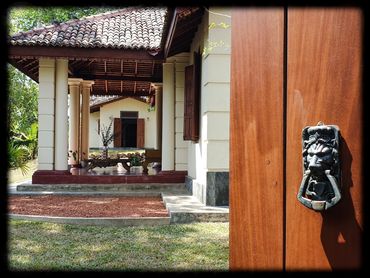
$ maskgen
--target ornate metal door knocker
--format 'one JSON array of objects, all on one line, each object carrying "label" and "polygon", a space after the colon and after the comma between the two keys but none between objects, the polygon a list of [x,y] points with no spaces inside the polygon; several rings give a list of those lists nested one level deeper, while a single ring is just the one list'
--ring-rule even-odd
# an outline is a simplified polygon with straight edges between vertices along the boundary
[{"label": "ornate metal door knocker", "polygon": [[340,188],[339,187],[341,179],[339,145],[340,147],[340,134],[338,126],[332,125],[325,125],[319,121],[318,126],[308,126],[304,128],[302,132],[303,164],[303,177],[297,197],[300,202],[307,207],[316,211],[323,211],[335,205],[341,198]]}]

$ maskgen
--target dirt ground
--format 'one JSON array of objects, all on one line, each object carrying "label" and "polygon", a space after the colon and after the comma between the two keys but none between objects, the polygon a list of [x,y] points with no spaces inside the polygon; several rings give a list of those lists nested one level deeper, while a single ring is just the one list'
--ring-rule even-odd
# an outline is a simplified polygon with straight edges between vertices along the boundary
[{"label": "dirt ground", "polygon": [[29,215],[57,216],[64,217],[169,217],[168,213],[160,197],[118,197],[86,196],[67,196],[40,195],[36,196],[10,196],[8,200],[8,213],[16,214]]}]

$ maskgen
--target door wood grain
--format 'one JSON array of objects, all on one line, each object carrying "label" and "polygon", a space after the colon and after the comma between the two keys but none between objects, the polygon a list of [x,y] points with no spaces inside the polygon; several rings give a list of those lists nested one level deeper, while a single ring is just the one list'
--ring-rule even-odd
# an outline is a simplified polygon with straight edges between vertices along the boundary
[{"label": "door wood grain", "polygon": [[137,148],[144,148],[145,142],[145,119],[139,118],[137,120]]},{"label": "door wood grain", "polygon": [[[359,267],[361,263],[362,203],[362,118],[361,72],[362,30],[362,15],[360,10],[352,8],[288,8],[288,19],[287,32],[288,36],[287,113],[287,169],[286,248],[286,270],[309,270],[346,269]],[[306,125],[316,125],[319,121],[340,126],[342,137],[342,200],[334,207],[322,213],[315,212],[308,209],[298,202],[296,196],[302,177],[302,159],[301,132]]]},{"label": "door wood grain", "polygon": [[232,16],[231,90],[230,125],[230,254],[229,262],[231,270],[281,270],[283,266],[283,124],[283,76],[284,30],[284,8],[259,9],[247,8],[233,9]]},{"label": "door wood grain", "polygon": [[122,119],[120,118],[114,118],[113,128],[114,136],[114,141],[113,143],[114,147],[122,147]]}]

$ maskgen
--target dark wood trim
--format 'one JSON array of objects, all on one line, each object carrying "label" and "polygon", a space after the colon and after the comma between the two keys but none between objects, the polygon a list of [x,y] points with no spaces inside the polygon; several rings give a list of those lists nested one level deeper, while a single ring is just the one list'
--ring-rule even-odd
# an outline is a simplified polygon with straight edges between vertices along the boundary
[{"label": "dark wood trim", "polygon": [[51,57],[58,58],[70,58],[98,59],[96,60],[103,59],[113,60],[120,59],[148,60],[163,60],[163,56],[159,54],[155,56],[150,55],[146,50],[119,49],[103,48],[78,48],[35,46],[10,46],[8,49],[8,57],[11,58],[29,57],[30,58]]},{"label": "dark wood trim", "polygon": [[37,83],[38,83],[38,76],[36,76],[36,75],[32,73],[28,70],[21,66],[22,65],[17,64],[16,60],[9,60],[8,62],[17,69],[25,74]]},{"label": "dark wood trim", "polygon": [[81,78],[85,80],[109,80],[116,81],[114,80],[121,81],[130,81],[135,82],[133,81],[142,82],[151,82],[155,83],[162,82],[162,78],[154,77],[140,77],[120,76],[108,75],[86,74],[77,74],[73,75],[73,78]]},{"label": "dark wood trim", "polygon": [[91,106],[90,109],[90,113],[94,113],[100,111],[100,105],[93,105],[95,106]]},{"label": "dark wood trim", "polygon": [[91,106],[90,109],[90,113],[92,113],[100,111],[100,105],[93,105],[95,106]]},{"label": "dark wood trim", "polygon": [[170,24],[168,33],[167,34],[167,39],[164,48],[164,58],[167,58],[168,56],[169,51],[171,47],[175,31],[176,31],[176,27],[178,19],[178,13],[176,7],[173,13],[171,24]]},{"label": "dark wood trim", "polygon": [[93,90],[91,93],[91,95],[104,95],[102,96],[111,95],[115,95],[127,97],[135,97],[146,96],[150,96],[154,94],[154,93],[149,94],[148,92],[141,92],[139,91],[135,93],[132,91],[124,91],[122,94],[119,90],[115,91],[109,91],[109,93],[104,92],[106,91],[101,90],[95,91]]},{"label": "dark wood trim", "polygon": [[137,143],[137,148],[144,148],[145,142],[145,119],[141,118],[138,118],[137,121],[137,138],[136,145]]},{"label": "dark wood trim", "polygon": [[114,139],[113,143],[114,147],[122,147],[122,119],[120,118],[114,118],[113,130],[114,134]]}]

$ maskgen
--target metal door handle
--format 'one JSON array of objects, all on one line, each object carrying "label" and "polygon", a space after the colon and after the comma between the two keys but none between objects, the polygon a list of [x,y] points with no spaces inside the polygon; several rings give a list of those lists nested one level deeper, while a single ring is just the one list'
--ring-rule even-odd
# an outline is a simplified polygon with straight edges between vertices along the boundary
[{"label": "metal door handle", "polygon": [[340,186],[341,175],[339,150],[340,138],[340,134],[338,126],[332,125],[325,125],[319,121],[318,126],[308,126],[303,129],[302,134],[303,173],[304,173],[297,197],[300,202],[307,207],[316,211],[323,211],[335,205],[341,199]]}]

